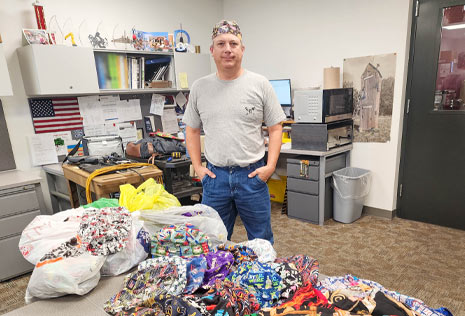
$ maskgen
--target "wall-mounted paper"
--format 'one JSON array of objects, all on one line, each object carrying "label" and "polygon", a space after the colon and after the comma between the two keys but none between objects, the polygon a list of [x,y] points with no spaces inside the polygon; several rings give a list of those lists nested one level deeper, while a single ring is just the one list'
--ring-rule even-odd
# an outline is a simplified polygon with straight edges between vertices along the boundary
[{"label": "wall-mounted paper", "polygon": [[129,100],[121,100],[117,102],[117,107],[118,117],[120,122],[125,122],[129,121],[142,120],[142,116],[140,104],[140,99],[133,99]]},{"label": "wall-mounted paper", "polygon": [[156,94],[153,94],[152,97],[151,102],[150,113],[156,115],[163,115],[163,110],[165,102],[165,96]]},{"label": "wall-mounted paper", "polygon": [[135,124],[127,123],[120,123],[118,126],[118,135],[121,136],[123,143],[124,148],[128,142],[136,142],[137,140],[137,131],[136,126]]},{"label": "wall-mounted paper", "polygon": [[88,96],[84,97],[78,97],[78,100],[80,112],[83,119],[83,126],[90,125],[94,125],[103,124],[104,119],[103,115],[102,110],[98,96]]},{"label": "wall-mounted paper", "polygon": [[35,166],[43,165],[47,164],[58,163],[58,159],[56,150],[54,142],[54,138],[53,134],[46,133],[44,134],[37,134],[28,136],[29,149],[31,154],[32,160],[32,164]]},{"label": "wall-mounted paper", "polygon": [[67,147],[69,145],[73,143],[73,142],[70,130],[65,132],[62,132],[52,133],[56,150],[57,156],[66,155],[68,154]]},{"label": "wall-mounted paper", "polygon": [[187,89],[189,88],[188,81],[187,73],[185,72],[181,72],[179,73],[180,87],[182,89]]},{"label": "wall-mounted paper", "polygon": [[176,96],[176,98],[175,99],[177,104],[181,107],[182,107],[187,103],[187,99],[184,94],[185,93],[179,92]]},{"label": "wall-mounted paper", "polygon": [[117,108],[117,103],[120,99],[119,96],[110,95],[108,96],[100,96],[100,104],[102,109],[103,117],[105,121],[111,120],[112,121],[117,122],[119,121]]},{"label": "wall-mounted paper", "polygon": [[175,134],[179,132],[179,127],[177,119],[177,116],[174,108],[170,108],[172,109],[165,109],[163,114],[162,119],[163,132],[166,133],[171,134]]},{"label": "wall-mounted paper", "polygon": [[87,136],[96,136],[107,135],[105,129],[105,125],[103,124],[100,124],[96,125],[88,125],[84,126],[84,134]]}]

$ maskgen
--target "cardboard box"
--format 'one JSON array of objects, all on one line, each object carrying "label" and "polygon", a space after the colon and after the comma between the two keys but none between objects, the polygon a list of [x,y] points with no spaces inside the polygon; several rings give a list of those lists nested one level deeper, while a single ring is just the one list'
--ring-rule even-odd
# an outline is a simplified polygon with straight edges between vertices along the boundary
[{"label": "cardboard box", "polygon": [[172,81],[160,80],[156,80],[158,81],[153,81],[148,84],[148,88],[171,88],[172,86]]}]

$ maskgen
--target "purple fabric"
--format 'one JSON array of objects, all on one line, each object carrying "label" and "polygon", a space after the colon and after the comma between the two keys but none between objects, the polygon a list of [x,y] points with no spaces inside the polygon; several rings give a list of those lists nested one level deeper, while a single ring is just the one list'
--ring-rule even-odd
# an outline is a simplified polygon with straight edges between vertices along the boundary
[{"label": "purple fabric", "polygon": [[230,272],[231,267],[234,262],[234,256],[230,252],[226,251],[217,250],[216,252],[211,252],[205,255],[204,255],[207,262],[207,268],[205,272],[203,281],[202,286],[206,287],[210,287],[214,285],[216,280],[224,280],[225,278]]}]

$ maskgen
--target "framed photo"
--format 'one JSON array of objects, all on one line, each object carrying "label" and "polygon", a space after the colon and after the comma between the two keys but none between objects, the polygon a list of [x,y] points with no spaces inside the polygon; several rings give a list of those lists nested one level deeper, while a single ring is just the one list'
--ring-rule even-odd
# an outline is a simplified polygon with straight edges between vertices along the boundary
[{"label": "framed photo", "polygon": [[144,138],[144,132],[143,128],[137,128],[137,140],[140,140]]},{"label": "framed photo", "polygon": [[173,43],[169,39],[168,32],[146,32],[133,29],[132,31],[133,35],[133,45],[136,50],[154,51],[158,51],[169,52],[173,51]]},{"label": "framed photo", "polygon": [[28,44],[36,44],[49,45],[48,35],[46,31],[45,30],[37,29],[23,29],[23,33],[24,39],[27,43]]}]

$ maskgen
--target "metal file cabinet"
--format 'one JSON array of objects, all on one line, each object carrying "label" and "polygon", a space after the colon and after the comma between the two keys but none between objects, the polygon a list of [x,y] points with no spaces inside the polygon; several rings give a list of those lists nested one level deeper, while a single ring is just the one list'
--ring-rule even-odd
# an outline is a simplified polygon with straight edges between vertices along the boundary
[{"label": "metal file cabinet", "polygon": [[36,216],[45,213],[45,207],[40,182],[41,178],[26,172],[15,170],[10,171],[0,172],[0,252],[1,256],[0,265],[0,281],[8,279],[32,270],[34,266],[24,259],[19,249],[18,244],[23,230]]},{"label": "metal file cabinet", "polygon": [[[290,217],[308,221],[315,224],[322,224],[323,221],[332,217],[332,199],[331,176],[332,172],[345,167],[347,159],[346,153],[341,153],[324,159],[324,167],[321,163],[322,157],[306,156],[298,156],[287,159],[287,186],[288,208],[288,216]],[[301,163],[302,159],[308,161],[308,170],[302,174],[301,170]],[[320,192],[323,186],[325,192]],[[322,206],[324,211],[319,211]]]}]

